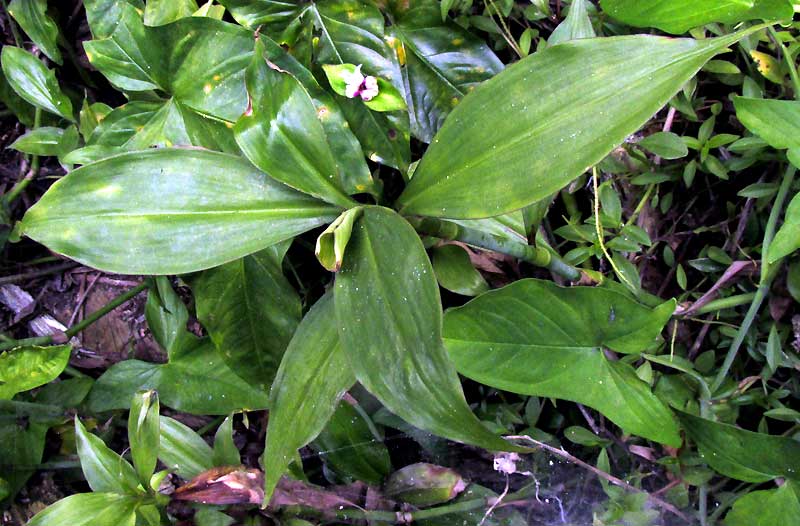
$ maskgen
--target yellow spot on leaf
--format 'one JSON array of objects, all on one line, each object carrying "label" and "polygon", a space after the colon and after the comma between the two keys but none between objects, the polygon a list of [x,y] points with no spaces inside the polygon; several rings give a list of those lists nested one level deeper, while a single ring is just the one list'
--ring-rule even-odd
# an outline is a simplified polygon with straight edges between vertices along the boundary
[{"label": "yellow spot on leaf", "polygon": [[457,46],[459,46],[464,43],[463,39],[459,38],[458,38],[451,40],[452,45]]},{"label": "yellow spot on leaf", "polygon": [[230,129],[232,129],[234,126],[235,125],[231,122],[225,122],[226,127]]},{"label": "yellow spot on leaf", "polygon": [[452,106],[456,106],[459,102],[459,99],[455,97],[451,99],[451,104]]},{"label": "yellow spot on leaf", "polygon": [[359,184],[354,188],[360,192],[364,192],[362,191],[366,190],[366,186],[362,184]]},{"label": "yellow spot on leaf", "polygon": [[203,90],[205,94],[209,94],[212,90],[213,89],[211,84],[209,83],[208,83],[204,85]]},{"label": "yellow spot on leaf", "polygon": [[218,74],[217,74],[212,77],[214,81],[220,81],[222,77]]},{"label": "yellow spot on leaf", "polygon": [[87,50],[86,54],[87,58],[90,62],[93,61],[93,55],[89,52]]},{"label": "yellow spot on leaf", "polygon": [[325,106],[320,106],[317,110],[317,116],[319,120],[325,120],[328,118],[329,114],[329,109]]}]

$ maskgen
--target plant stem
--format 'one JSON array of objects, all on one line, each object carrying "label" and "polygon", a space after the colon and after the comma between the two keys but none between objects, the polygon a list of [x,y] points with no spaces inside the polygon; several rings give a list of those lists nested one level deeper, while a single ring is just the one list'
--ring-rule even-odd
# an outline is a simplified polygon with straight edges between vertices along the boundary
[{"label": "plant stem", "polygon": [[749,309],[727,353],[722,366],[719,370],[710,388],[713,393],[724,381],[751,326],[758,314],[760,307],[768,293],[775,275],[767,258],[768,250],[774,236],[778,220],[782,212],[784,204],[795,177],[796,169],[790,165],[785,172],[778,192],[772,207],[766,228],[762,245],[762,251],[761,272],[759,285]]},{"label": "plant stem", "polygon": [[722,298],[710,301],[692,314],[698,316],[705,314],[711,313],[751,303],[756,298],[756,293],[754,292]]},{"label": "plant stem", "polygon": [[421,218],[412,217],[407,219],[419,233],[434,236],[442,239],[459,241],[469,245],[490,250],[512,256],[537,266],[547,268],[571,281],[578,281],[581,277],[581,272],[563,261],[558,255],[546,249],[510,240],[450,222],[428,217]]},{"label": "plant stem", "polygon": [[[94,312],[76,324],[65,331],[64,334],[67,340],[79,333],[121,305],[133,298],[141,292],[148,288],[148,283],[143,283],[117,297],[100,309]],[[0,343],[0,351],[6,350],[21,346],[34,345],[47,345],[53,343],[54,339],[53,335],[16,340]]]}]

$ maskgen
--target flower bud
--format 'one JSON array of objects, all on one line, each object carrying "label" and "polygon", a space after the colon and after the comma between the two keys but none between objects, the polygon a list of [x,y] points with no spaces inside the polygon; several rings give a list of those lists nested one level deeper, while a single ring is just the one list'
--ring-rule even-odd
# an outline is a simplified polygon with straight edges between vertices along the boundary
[{"label": "flower bud", "polygon": [[390,476],[386,485],[385,492],[388,497],[400,500],[420,507],[429,506],[446,502],[454,498],[465,489],[466,484],[458,473],[448,468],[426,463],[417,463],[405,467],[397,471]]}]

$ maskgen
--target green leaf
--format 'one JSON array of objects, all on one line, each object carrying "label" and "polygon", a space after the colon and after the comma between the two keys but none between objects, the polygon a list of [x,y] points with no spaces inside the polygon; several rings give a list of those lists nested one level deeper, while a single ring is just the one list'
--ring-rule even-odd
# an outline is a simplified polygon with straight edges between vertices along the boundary
[{"label": "green leaf", "polygon": [[143,19],[145,24],[149,26],[158,26],[168,24],[182,18],[189,17],[199,9],[195,0],[148,0],[145,7]]},{"label": "green leaf", "polygon": [[[42,459],[45,443],[45,438],[51,422],[49,417],[45,417],[46,422],[40,422],[31,418],[20,418],[15,412],[2,414],[4,420],[8,418],[0,427],[0,459],[4,459],[0,464],[0,475],[8,484],[9,497],[13,498],[35,472]],[[54,418],[59,422],[63,421],[60,411]],[[0,505],[10,504],[6,498],[0,500]]]},{"label": "green leaf", "polygon": [[767,526],[795,524],[800,522],[800,498],[797,494],[800,490],[797,482],[788,481],[778,488],[771,490],[753,491],[736,500],[731,510],[725,517],[725,526]]},{"label": "green leaf", "polygon": [[66,367],[70,358],[71,346],[67,345],[46,347],[30,346],[16,348],[6,352],[0,353],[0,400],[9,400],[17,393],[29,390],[45,384],[57,378]]},{"label": "green leaf", "polygon": [[117,148],[117,153],[124,151],[142,150],[153,147],[196,146],[239,155],[240,151],[228,124],[218,120],[206,117],[192,110],[174,99],[163,102],[151,102],[137,101],[128,103],[113,110],[98,124],[87,141],[87,145],[113,146]]},{"label": "green leaf", "polygon": [[9,147],[21,152],[33,155],[48,156],[61,156],[67,154],[77,145],[78,141],[77,131],[74,125],[66,129],[44,126],[29,131],[14,142]]},{"label": "green leaf", "polygon": [[743,430],[732,425],[719,423],[678,411],[678,416],[688,436],[697,444],[700,454],[708,465],[718,472],[728,477],[747,482],[761,483],[779,477],[783,477],[796,480],[800,479],[800,442],[788,437],[775,436]]},{"label": "green leaf", "polygon": [[[374,193],[372,176],[364,158],[364,154],[356,134],[361,138],[360,130],[376,120],[376,114],[364,109],[363,105],[356,106],[367,113],[360,123],[346,114],[331,94],[320,86],[313,74],[275,42],[261,35],[259,47],[263,48],[263,58],[277,65],[294,76],[308,92],[313,101],[335,161],[345,190],[348,194],[368,192]],[[342,103],[355,102],[347,99],[341,99]],[[350,129],[351,125],[354,129],[354,134]],[[370,143],[365,142],[365,147]]]},{"label": "green leaf", "polygon": [[570,6],[569,11],[566,17],[555,29],[547,41],[550,46],[572,40],[595,37],[596,35],[588,15],[586,0],[574,0]]},{"label": "green leaf", "polygon": [[402,82],[411,121],[411,132],[417,138],[427,143],[431,142],[447,117],[467,93],[502,70],[503,64],[485,43],[457,26],[442,22],[439,9],[435,2],[415,2],[392,27],[392,35],[398,40],[394,45],[401,57]]},{"label": "green leaf", "polygon": [[[476,509],[448,514],[444,516],[426,519],[418,521],[418,526],[451,526],[455,525],[468,526],[478,526],[482,524],[486,526],[525,526],[529,524],[522,514],[511,506],[499,507],[489,516],[485,517],[487,507],[483,506]],[[456,507],[459,503],[479,499],[489,500],[498,498],[497,494],[487,488],[474,484],[470,484],[467,489],[458,496],[452,503]]]},{"label": "green leaf", "polygon": [[304,6],[292,0],[218,0],[218,3],[227,8],[235,20],[241,25],[251,29],[262,27],[265,34],[276,35],[281,34],[291,22],[297,18]]},{"label": "green leaf", "polygon": [[412,180],[397,201],[404,214],[459,218],[477,218],[494,216],[518,209],[550,196],[604,157],[646,122],[712,57],[746,34],[737,34],[703,41],[646,36],[630,36],[570,41],[531,55],[480,86],[456,107],[423,157]]},{"label": "green leaf", "polygon": [[242,464],[239,451],[233,440],[233,419],[230,415],[223,422],[216,431],[213,446],[213,462],[215,466],[234,466]]},{"label": "green leaf", "polygon": [[178,421],[169,417],[160,416],[160,446],[158,457],[168,468],[187,480],[193,478],[201,473],[214,467],[213,458],[213,450],[195,431]]},{"label": "green leaf", "polygon": [[46,67],[42,62],[29,52],[23,49],[12,46],[4,46],[0,55],[2,63],[2,69],[9,84],[18,95],[27,102],[44,110],[74,122],[75,120],[72,114],[72,104],[69,98],[62,92],[54,72]]},{"label": "green leaf", "polygon": [[[407,107],[402,95],[393,85],[384,79],[379,78],[375,80],[379,92],[369,100],[363,100],[363,103],[372,110],[382,112],[406,110]],[[354,75],[357,73],[363,77],[360,71],[360,67],[352,64],[339,64],[337,65],[323,65],[323,69],[331,87],[338,95],[347,96],[347,83],[346,79],[347,75]],[[355,96],[347,98],[356,99],[360,99],[360,97]]]},{"label": "green leaf", "polygon": [[688,155],[688,148],[680,136],[671,132],[657,132],[641,140],[638,145],[654,154],[666,159],[676,159],[684,157]]},{"label": "green leaf", "polygon": [[143,0],[83,0],[89,25],[94,38],[105,38],[111,35],[114,31],[119,23],[128,12],[137,15],[140,19],[145,7]]},{"label": "green leaf", "polygon": [[326,116],[318,112],[309,94],[297,79],[287,72],[264,60],[263,43],[259,40],[250,66],[247,71],[247,87],[250,103],[248,110],[236,123],[234,130],[237,143],[251,162],[274,178],[292,187],[337,205],[348,207],[353,203],[343,191],[343,182],[327,140],[325,130],[320,122]]},{"label": "green leaf", "polygon": [[766,256],[769,263],[774,263],[797,250],[800,246],[800,192],[793,197],[786,210],[783,224],[778,231],[768,247]]},{"label": "green leaf", "polygon": [[335,208],[294,191],[264,175],[242,159],[222,153],[185,149],[158,149],[123,154],[83,166],[56,182],[26,214],[18,225],[19,232],[60,253],[93,267],[112,272],[134,274],[179,274],[216,266],[262,249],[334,219],[338,214]]},{"label": "green leaf", "polygon": [[315,248],[315,254],[321,265],[328,270],[332,272],[338,272],[342,264],[347,244],[351,236],[353,224],[363,211],[363,207],[355,207],[345,211],[318,236]]},{"label": "green leaf", "polygon": [[737,117],[746,128],[763,139],[771,146],[778,149],[795,148],[800,147],[800,102],[794,101],[748,98],[744,97],[734,97],[734,103]]},{"label": "green leaf", "polygon": [[264,459],[265,481],[265,502],[269,501],[276,485],[298,450],[317,437],[333,414],[340,399],[356,380],[339,343],[332,294],[328,293],[319,300],[306,315],[295,333],[282,360],[270,393],[270,418],[268,424]]},{"label": "green leaf", "polygon": [[247,96],[243,82],[246,67],[250,63],[253,49],[253,37],[251,32],[236,25],[205,17],[186,17],[166,26],[146,27],[134,9],[123,9],[116,30],[107,38],[83,43],[90,62],[118,88],[127,91],[143,91],[159,89],[168,93],[181,103],[201,113],[233,122],[246,110]]},{"label": "green leaf", "polygon": [[136,522],[135,510],[139,504],[139,498],[111,493],[86,493],[72,495],[61,500],[41,511],[28,522],[28,526],[95,526],[99,525],[134,526]]},{"label": "green leaf", "polygon": [[388,450],[383,442],[374,436],[364,415],[360,413],[347,401],[342,401],[322,431],[312,445],[326,465],[348,481],[363,481],[369,484],[380,485],[390,472],[392,467]]},{"label": "green leaf", "polygon": [[188,344],[193,343],[195,337],[187,332],[188,311],[180,298],[173,289],[168,278],[160,276],[155,279],[155,286],[150,287],[145,308],[145,314],[149,328],[154,338],[163,349],[171,356]]},{"label": "green leaf", "polygon": [[144,487],[148,485],[156,466],[158,452],[160,445],[159,401],[157,392],[151,390],[138,392],[133,398],[128,421],[128,438],[133,462],[140,481]]},{"label": "green leaf", "polygon": [[443,347],[441,337],[441,304],[438,289],[431,264],[414,229],[393,211],[379,207],[367,207],[354,227],[344,264],[336,279],[334,294],[340,339],[353,371],[359,382],[391,411],[412,425],[447,438],[495,450],[515,449],[511,445],[485,428],[471,412],[463,394],[458,376]]},{"label": "green leaf", "polygon": [[432,252],[432,264],[437,280],[442,287],[450,291],[467,296],[476,296],[489,290],[488,284],[481,274],[474,268],[467,253],[462,247],[450,244],[434,248]]},{"label": "green leaf", "polygon": [[173,409],[193,414],[224,415],[239,411],[264,409],[269,404],[266,395],[236,375],[225,363],[211,340],[204,339],[172,356],[167,364],[150,363],[138,360],[126,360],[113,365],[95,382],[88,401],[89,408],[95,412],[129,408],[132,394],[140,390],[158,390],[161,403]]},{"label": "green leaf", "polygon": [[4,73],[0,70],[0,99],[10,111],[12,111],[19,121],[27,127],[33,127],[35,123],[35,108],[30,104],[19,96],[9,84]]},{"label": "green leaf", "polygon": [[302,317],[300,300],[297,293],[284,276],[281,264],[290,243],[284,242],[224,265],[207,270],[192,281],[198,318],[206,329],[226,363],[232,370],[253,386],[266,392],[275,376],[280,360]]},{"label": "green leaf", "polygon": [[136,471],[126,460],[106,446],[102,439],[88,432],[76,416],[75,421],[75,431],[76,447],[80,460],[85,479],[94,492],[111,492],[120,494],[139,495],[141,490],[137,490],[138,484]]},{"label": "green leaf", "polygon": [[459,308],[449,310],[445,315],[444,334],[446,347],[459,372],[481,383],[516,393],[571,400],[595,408],[627,432],[673,446],[681,444],[677,425],[668,408],[651,393],[649,386],[639,379],[631,366],[623,361],[612,361],[604,356],[603,346],[622,353],[638,353],[650,347],[675,309],[675,301],[668,301],[653,310],[639,304],[625,294],[602,288],[582,287],[562,288],[548,281],[525,279],[498,290],[487,293]]},{"label": "green leaf", "polygon": [[42,52],[57,64],[62,65],[62,56],[57,44],[59,33],[58,26],[47,14],[47,0],[13,0],[8,6],[8,12]]},{"label": "green leaf", "polygon": [[680,34],[690,29],[714,22],[718,22],[731,24],[754,19],[776,20],[791,19],[793,15],[792,3],[786,0],[664,0],[657,2],[649,2],[638,0],[601,0],[600,4],[603,10],[615,19],[636,27],[656,27],[669,33]]}]

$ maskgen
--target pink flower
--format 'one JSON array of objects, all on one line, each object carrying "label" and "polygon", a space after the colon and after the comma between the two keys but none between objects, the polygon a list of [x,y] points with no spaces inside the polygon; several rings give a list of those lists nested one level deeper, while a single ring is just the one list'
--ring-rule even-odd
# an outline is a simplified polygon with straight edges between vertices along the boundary
[{"label": "pink flower", "polygon": [[361,64],[351,73],[343,72],[342,77],[346,84],[345,95],[349,98],[359,97],[364,101],[371,101],[378,93],[379,91],[376,77],[370,76],[364,76],[361,72]]}]

